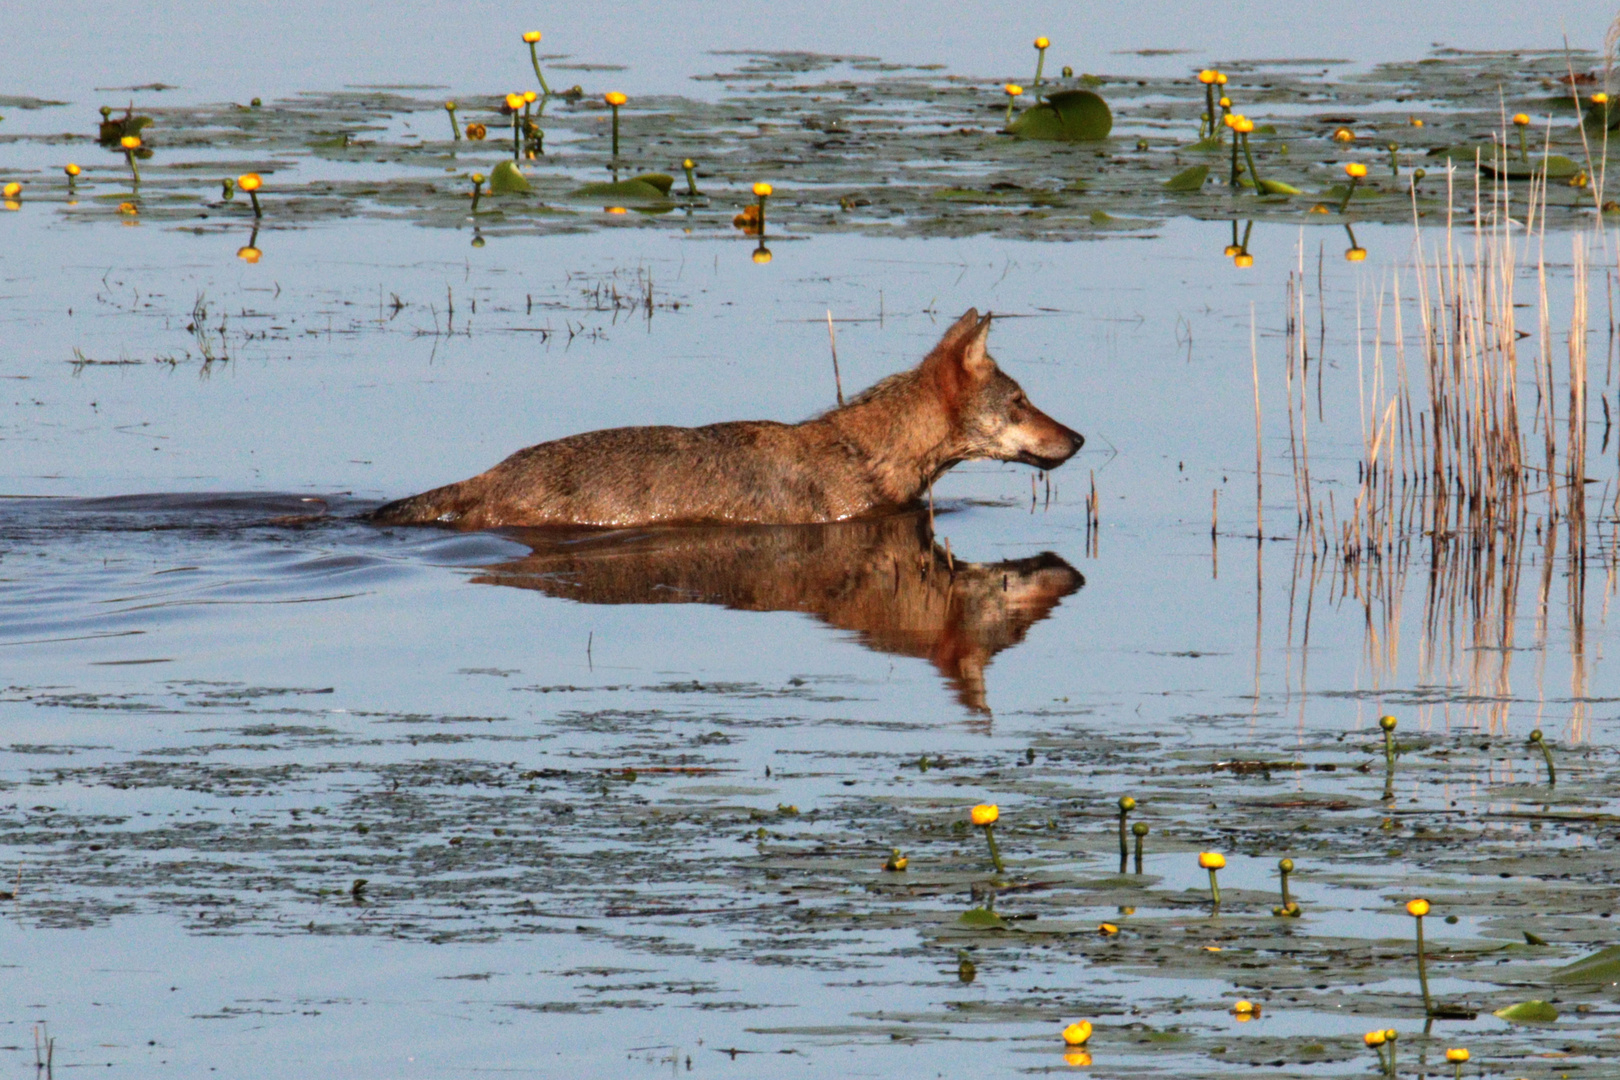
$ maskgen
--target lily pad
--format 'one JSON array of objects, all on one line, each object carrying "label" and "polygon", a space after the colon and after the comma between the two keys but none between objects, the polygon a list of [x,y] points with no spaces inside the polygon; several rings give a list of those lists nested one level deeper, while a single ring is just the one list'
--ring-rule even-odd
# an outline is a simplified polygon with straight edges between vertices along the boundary
[{"label": "lily pad", "polygon": [[1496,1010],[1493,1015],[1502,1019],[1515,1022],[1548,1023],[1556,1021],[1559,1017],[1558,1010],[1545,1001],[1533,999]]},{"label": "lily pad", "polygon": [[965,927],[980,929],[1007,929],[1009,924],[1000,916],[994,912],[981,908],[972,908],[962,913],[958,918],[958,924]]},{"label": "lily pad", "polygon": [[496,195],[517,194],[528,194],[532,192],[531,184],[515,164],[510,161],[502,161],[494,167],[490,175],[489,184],[491,192]]},{"label": "lily pad", "polygon": [[1620,130],[1620,103],[1607,102],[1603,103],[1592,103],[1587,110],[1582,122],[1587,134],[1601,134],[1606,128],[1610,131]]},{"label": "lily pad", "polygon": [[1581,172],[1581,165],[1564,155],[1551,155],[1533,158],[1528,162],[1520,159],[1516,148],[1510,148],[1505,158],[1500,148],[1489,144],[1465,144],[1457,146],[1439,148],[1430,152],[1429,156],[1442,157],[1459,164],[1468,164],[1477,161],[1480,169],[1487,174],[1513,180],[1526,180],[1546,174],[1555,179],[1566,179]]},{"label": "lily pad", "polygon": [[1208,164],[1198,164],[1181,171],[1164,183],[1163,187],[1168,191],[1177,192],[1193,192],[1201,190],[1208,177],[1210,170]]},{"label": "lily pad", "polygon": [[1270,179],[1260,179],[1258,183],[1259,190],[1267,194],[1278,195],[1298,195],[1303,193],[1300,189],[1281,181]]},{"label": "lily pad", "polygon": [[1608,946],[1589,956],[1558,969],[1551,976],[1551,981],[1557,983],[1609,983],[1620,982],[1620,946]]},{"label": "lily pad", "polygon": [[1009,132],[1022,139],[1045,141],[1094,141],[1106,138],[1112,129],[1112,112],[1102,97],[1089,90],[1067,90],[1052,94],[1044,101],[1020,114],[1009,126]]},{"label": "lily pad", "polygon": [[583,185],[571,193],[574,197],[591,198],[607,197],[625,201],[667,201],[674,181],[673,177],[666,174],[650,173],[614,182],[599,182]]}]

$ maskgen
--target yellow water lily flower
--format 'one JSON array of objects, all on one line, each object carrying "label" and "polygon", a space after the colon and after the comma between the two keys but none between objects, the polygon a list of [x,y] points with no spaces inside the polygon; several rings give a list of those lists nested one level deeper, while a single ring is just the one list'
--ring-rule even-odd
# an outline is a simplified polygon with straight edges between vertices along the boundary
[{"label": "yellow water lily flower", "polygon": [[981,804],[972,808],[970,814],[973,825],[981,826],[993,824],[999,819],[999,807],[995,804]]},{"label": "yellow water lily flower", "polygon": [[616,107],[622,106],[627,103],[627,96],[621,92],[615,91],[611,91],[604,94],[604,100],[609,106]]},{"label": "yellow water lily flower", "polygon": [[1410,915],[1420,918],[1425,916],[1431,912],[1431,904],[1427,899],[1419,898],[1409,901],[1405,906],[1406,910]]},{"label": "yellow water lily flower", "polygon": [[1203,852],[1198,857],[1199,867],[1206,869],[1220,869],[1226,865],[1226,860],[1222,854],[1215,852]]},{"label": "yellow water lily flower", "polygon": [[1089,1021],[1083,1020],[1066,1026],[1062,1031],[1062,1036],[1066,1044],[1070,1046],[1081,1046],[1087,1043],[1093,1032],[1093,1024]]},{"label": "yellow water lily flower", "polygon": [[1356,162],[1349,162],[1344,164],[1344,170],[1348,176],[1355,179],[1359,179],[1365,177],[1368,171],[1367,167],[1364,163]]}]

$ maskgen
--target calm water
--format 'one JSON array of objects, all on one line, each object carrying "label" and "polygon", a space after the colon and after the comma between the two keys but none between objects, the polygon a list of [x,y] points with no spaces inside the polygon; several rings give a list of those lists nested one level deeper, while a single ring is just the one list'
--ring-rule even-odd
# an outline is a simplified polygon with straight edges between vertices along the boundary
[{"label": "calm water", "polygon": [[[1312,460],[1339,513],[1354,500],[1378,294],[1410,260],[1411,229],[1358,228],[1368,261],[1346,263],[1342,230],[1258,225],[1247,272],[1222,257],[1231,226],[1171,220],[1154,237],[1062,244],[814,236],[780,242],[762,267],[750,247],[667,228],[470,242],[468,232],[368,221],[264,232],[256,266],[235,257],[246,236],[71,221],[29,208],[0,221],[0,823],[1,1049],[18,1071],[33,1066],[35,1034],[57,1037],[55,1065],[253,1075],[877,1075],[1068,1069],[1054,1032],[1080,1015],[1095,1019],[1097,1074],[1365,1073],[1364,1027],[1397,1025],[1434,1068],[1441,1038],[1463,1038],[1504,1064],[1572,1042],[1604,1069],[1605,999],[1567,988],[1562,1027],[1527,1031],[1490,1017],[1561,963],[1612,940],[1601,826],[1613,808],[1616,678],[1609,657],[1615,447],[1593,402],[1594,537],[1584,573],[1532,520],[1519,580],[1459,593],[1418,545],[1394,589],[1365,605],[1335,562],[1297,544],[1283,342],[1287,271],[1307,268],[1314,335]],[[1040,407],[1087,435],[1085,452],[1033,489],[1025,468],[964,466],[940,484],[935,538],[915,516],[825,530],[639,532],[566,538],[374,529],[353,517],[378,501],[472,474],[528,443],[598,426],[808,416],[834,403],[825,314],[829,310],[847,390],[914,363],[966,306],[1000,312],[991,350]],[[1601,12],[1428,7],[1385,34],[1379,7],[1319,17],[1163,5],[1083,13],[966,8],[943,29],[904,5],[877,24],[744,6],[720,20],[678,6],[541,19],[558,52],[627,64],[626,85],[681,91],[708,49],[763,45],[937,59],[965,72],[1023,69],[1027,49],[981,52],[988,37],[1084,39],[1080,69],[1275,52],[1407,57],[1433,40],[1485,48],[1601,39]],[[109,35],[126,12],[16,16],[31,54],[6,90],[87,100],[89,88],[163,79],[202,99],[360,82],[477,83],[513,28],[497,8],[244,12],[183,5]],[[1480,1017],[1422,1042],[1398,901],[1421,890],[1448,899],[1435,992],[1472,1002]],[[980,835],[956,827],[979,801],[1000,803],[1018,933],[970,935],[953,922],[991,880]],[[1114,799],[1131,792],[1152,827],[1143,877],[1117,875]],[[1272,919],[1278,854],[1297,859],[1306,919]],[[1228,850],[1223,917],[1209,919],[1194,851]],[[1395,711],[1406,753],[1386,797],[1376,717]],[[1549,234],[1555,329],[1568,325],[1567,234]],[[1594,315],[1590,391],[1613,402],[1607,318]],[[1254,363],[1260,378],[1265,541],[1255,542]],[[1558,750],[1559,789],[1523,738],[1538,725]],[[1552,953],[1485,953],[1535,927]],[[1238,995],[1265,1001],[1263,1021],[1240,1026],[1226,1010]],[[1594,238],[1593,312],[1614,255]],[[1114,55],[1148,46],[1208,50],[1162,60]],[[611,303],[653,281],[653,310]],[[880,870],[894,845],[914,860],[905,876]],[[669,48],[668,18],[691,24]]]}]

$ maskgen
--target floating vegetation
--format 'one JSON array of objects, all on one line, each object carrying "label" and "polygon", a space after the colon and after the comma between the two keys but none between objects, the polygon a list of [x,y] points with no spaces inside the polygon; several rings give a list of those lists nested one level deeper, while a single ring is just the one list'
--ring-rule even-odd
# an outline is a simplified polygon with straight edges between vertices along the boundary
[{"label": "floating vegetation", "polygon": [[1107,139],[1113,127],[1112,112],[1101,96],[1090,90],[1062,90],[1046,96],[1044,100],[1019,114],[1016,121],[1009,120],[1008,132],[1021,139],[1058,142],[1091,142]]},{"label": "floating vegetation", "polygon": [[[515,160],[543,153],[536,107],[564,137],[529,174],[528,202],[504,201],[499,217],[482,223],[490,233],[600,228],[603,219],[558,204],[617,164],[651,173],[674,173],[687,155],[702,158],[713,181],[707,204],[688,207],[683,226],[720,232],[748,200],[750,176],[771,175],[784,185],[778,211],[792,231],[934,236],[991,234],[1050,240],[1100,234],[1112,219],[1139,220],[1148,229],[1168,215],[1229,218],[1247,191],[1206,186],[1195,170],[1213,154],[1231,156],[1263,199],[1243,201],[1243,213],[1266,220],[1310,222],[1310,202],[1279,197],[1299,194],[1353,211],[1357,220],[1396,222],[1472,214],[1472,202],[1451,196],[1477,167],[1523,183],[1600,176],[1608,140],[1583,139],[1583,122],[1611,117],[1609,103],[1580,102],[1558,87],[1567,63],[1593,65],[1591,53],[1470,53],[1448,50],[1428,59],[1349,73],[1328,62],[1237,63],[1194,79],[1083,75],[1041,80],[1035,104],[1008,118],[1010,136],[983,122],[985,109],[1007,110],[1003,84],[844,57],[793,53],[749,53],[736,71],[698,77],[722,87],[716,102],[649,95],[632,115],[618,90],[593,99],[581,93],[441,98],[362,90],[304,94],[254,110],[235,105],[154,107],[103,118],[96,138],[161,135],[165,160],[143,171],[149,219],[189,224],[208,209],[208,192],[197,182],[196,158],[234,158],[243,171],[279,168],[277,227],[296,227],[358,215],[399,217],[448,228],[465,224],[459,187],[441,182],[444,172],[493,171],[494,160],[473,160],[491,122],[513,125]],[[1383,147],[1392,141],[1406,162],[1458,170],[1451,184],[1411,184],[1408,175],[1354,176],[1348,191],[1330,145]],[[1547,117],[1545,154],[1528,158],[1499,131],[1502,98]],[[1546,201],[1553,223],[1592,215],[1601,205],[1590,179]],[[431,112],[449,112],[449,138],[404,136],[402,123]],[[1244,99],[1251,129],[1226,144],[1224,123],[1207,121],[1211,108],[1230,118],[1231,93]],[[285,163],[312,158],[353,170],[323,168],[302,179]],[[1419,102],[1424,112],[1390,111],[1390,102]],[[636,148],[627,156],[612,132],[621,130]],[[611,112],[609,138],[601,139],[602,108]]]}]

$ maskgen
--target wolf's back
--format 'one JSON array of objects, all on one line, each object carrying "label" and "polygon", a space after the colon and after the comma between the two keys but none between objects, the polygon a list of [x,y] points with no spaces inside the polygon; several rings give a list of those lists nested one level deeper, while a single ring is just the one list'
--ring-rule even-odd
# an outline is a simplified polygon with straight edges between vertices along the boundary
[{"label": "wolf's back", "polygon": [[366,519],[381,524],[427,524],[437,522],[452,523],[468,510],[473,501],[465,492],[465,483],[456,483],[387,503],[364,515]]}]

